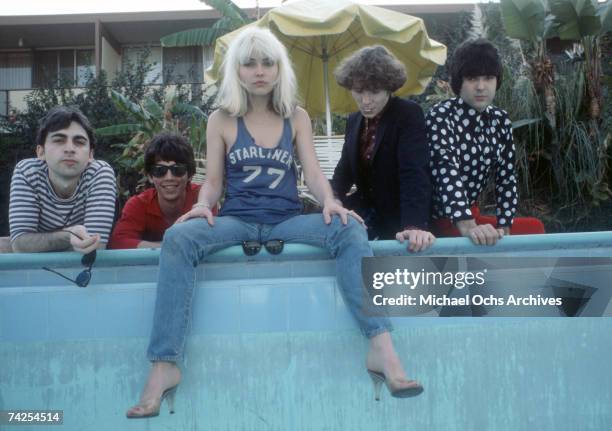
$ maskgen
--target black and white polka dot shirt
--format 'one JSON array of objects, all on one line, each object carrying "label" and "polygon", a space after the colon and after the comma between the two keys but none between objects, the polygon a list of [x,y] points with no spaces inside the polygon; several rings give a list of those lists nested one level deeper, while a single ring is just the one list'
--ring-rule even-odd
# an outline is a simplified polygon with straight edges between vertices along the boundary
[{"label": "black and white polka dot shirt", "polygon": [[466,104],[461,98],[457,97],[436,104],[426,115],[427,136],[431,155],[430,163],[434,188],[433,205],[433,218],[450,218],[453,223],[473,218],[471,210],[491,175],[495,175],[496,212],[498,227],[510,227],[516,210],[517,202],[517,183],[515,169],[515,149],[513,144],[511,122],[506,112],[493,106],[489,106],[481,113]]}]

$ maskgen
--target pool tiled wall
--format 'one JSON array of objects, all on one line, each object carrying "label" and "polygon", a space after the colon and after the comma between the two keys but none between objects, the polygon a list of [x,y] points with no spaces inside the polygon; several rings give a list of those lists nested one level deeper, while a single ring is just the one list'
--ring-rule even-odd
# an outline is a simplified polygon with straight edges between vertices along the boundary
[{"label": "pool tiled wall", "polygon": [[[65,415],[62,427],[24,426],[19,430],[61,429],[78,431],[97,430],[317,430],[572,431],[581,430],[606,431],[612,429],[612,372],[609,365],[612,354],[612,318],[394,318],[394,341],[410,375],[422,381],[426,389],[419,398],[398,400],[384,393],[381,403],[374,402],[371,384],[363,366],[367,348],[335,285],[335,264],[324,252],[300,246],[288,246],[280,259],[262,254],[247,262],[239,249],[226,250],[199,267],[192,325],[175,416],[163,410],[159,418],[131,422],[124,417],[125,410],[137,400],[148,369],[144,354],[151,325],[157,270],[157,251],[102,252],[94,267],[92,282],[85,290],[67,284],[60,278],[39,268],[46,265],[75,276],[81,269],[77,254],[0,255],[0,409],[63,409]],[[428,254],[469,254],[494,252],[509,255],[612,256],[612,232],[580,237],[556,237],[557,247],[551,245],[553,234],[543,239],[506,238],[499,249],[471,247],[464,239],[440,240]],[[395,255],[405,253],[394,241],[374,244],[377,255]]]}]

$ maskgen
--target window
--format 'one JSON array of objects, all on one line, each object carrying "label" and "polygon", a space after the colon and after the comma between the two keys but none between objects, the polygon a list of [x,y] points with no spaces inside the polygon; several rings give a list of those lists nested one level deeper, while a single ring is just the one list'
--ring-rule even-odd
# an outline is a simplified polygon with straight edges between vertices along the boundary
[{"label": "window", "polygon": [[94,51],[89,49],[83,50],[66,49],[62,50],[43,50],[34,52],[34,79],[33,84],[35,87],[60,86],[84,86],[88,78],[96,71],[93,62]]},{"label": "window", "polygon": [[0,90],[0,116],[6,116],[8,113],[8,92],[3,90]]},{"label": "window", "polygon": [[93,58],[94,54],[93,50],[76,50],[76,86],[82,87],[86,85],[88,80],[95,75],[95,66],[93,62]]},{"label": "window", "polygon": [[214,52],[214,46],[198,47],[165,48],[157,47],[146,47],[142,46],[138,47],[133,46],[131,47],[124,47],[122,51],[122,69],[125,70],[130,64],[133,68],[140,61],[144,61],[149,64],[151,68],[145,80],[145,84],[175,84],[182,83],[186,84],[195,83],[202,83],[205,69],[212,65]]},{"label": "window", "polygon": [[58,68],[59,66],[58,51],[40,51],[35,53],[34,87],[42,87],[57,85],[58,75]]},{"label": "window", "polygon": [[164,82],[168,84],[187,83],[200,83],[203,79],[203,73],[202,50],[200,47],[183,47],[179,48],[167,48],[163,50],[163,68]]},{"label": "window", "polygon": [[162,84],[162,51],[161,47],[127,47],[123,48],[122,57],[122,69],[125,71],[129,64],[133,67],[137,65],[140,61],[144,61],[151,66],[145,78],[145,84]]},{"label": "window", "polygon": [[32,55],[28,52],[10,52],[8,53],[0,53],[0,90],[19,89],[27,89],[31,87],[32,77]]}]

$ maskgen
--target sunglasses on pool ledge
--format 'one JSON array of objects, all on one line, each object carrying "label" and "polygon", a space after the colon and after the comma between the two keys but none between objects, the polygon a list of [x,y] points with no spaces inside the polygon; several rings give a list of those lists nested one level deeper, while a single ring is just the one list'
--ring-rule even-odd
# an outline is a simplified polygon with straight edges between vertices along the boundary
[{"label": "sunglasses on pool ledge", "polygon": [[[243,251],[246,256],[253,256],[259,253],[262,247],[262,244],[258,241],[243,241],[242,245]],[[284,241],[276,239],[278,240],[270,240],[266,241],[263,245],[267,252],[273,255],[278,255],[283,251]]]},{"label": "sunglasses on pool ledge", "polygon": [[[96,250],[94,250],[84,255],[83,254],[81,261],[82,265],[87,268],[80,272],[74,280],[64,275],[59,272],[54,270],[47,267],[43,267],[42,269],[53,273],[69,281],[82,288],[87,287],[91,279],[92,273],[91,274],[92,267],[95,262],[96,258]],[[73,235],[82,240],[80,236],[70,231],[66,230],[62,230],[63,232],[67,232]]]},{"label": "sunglasses on pool ledge", "polygon": [[174,165],[154,165],[150,172],[150,175],[157,178],[161,178],[165,176],[169,170],[174,177],[180,177],[184,176],[187,172],[187,166],[180,164],[176,164]]}]

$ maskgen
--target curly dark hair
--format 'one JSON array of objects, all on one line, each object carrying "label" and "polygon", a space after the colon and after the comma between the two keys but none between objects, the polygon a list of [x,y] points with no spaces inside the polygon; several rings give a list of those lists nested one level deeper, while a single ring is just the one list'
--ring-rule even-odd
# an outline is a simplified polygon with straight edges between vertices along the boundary
[{"label": "curly dark hair", "polygon": [[493,76],[497,77],[497,88],[498,90],[502,82],[503,71],[501,61],[497,50],[493,44],[485,39],[480,38],[473,40],[468,40],[457,47],[453,54],[450,66],[451,88],[456,95],[459,95],[462,87],[464,77]]},{"label": "curly dark hair", "polygon": [[376,91],[385,90],[391,92],[395,91],[404,85],[407,79],[406,70],[403,64],[392,54],[384,47],[380,45],[375,45],[362,48],[343,60],[334,72],[337,83],[341,86],[350,90],[365,91]]},{"label": "curly dark hair", "polygon": [[46,139],[49,133],[68,128],[72,122],[78,123],[86,132],[89,140],[90,148],[94,150],[95,144],[95,137],[93,129],[87,117],[76,107],[56,106],[49,110],[45,116],[39,122],[39,126],[36,137],[36,145],[44,147]]},{"label": "curly dark hair", "polygon": [[180,164],[187,166],[188,177],[192,177],[195,173],[195,162],[193,149],[183,137],[177,134],[166,132],[161,132],[152,138],[146,148],[144,155],[144,169],[146,174],[149,174],[158,161],[174,162]]}]

